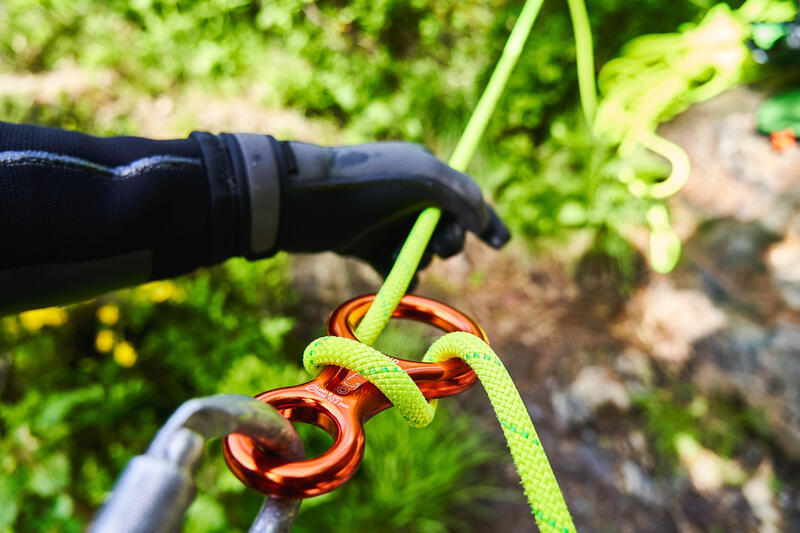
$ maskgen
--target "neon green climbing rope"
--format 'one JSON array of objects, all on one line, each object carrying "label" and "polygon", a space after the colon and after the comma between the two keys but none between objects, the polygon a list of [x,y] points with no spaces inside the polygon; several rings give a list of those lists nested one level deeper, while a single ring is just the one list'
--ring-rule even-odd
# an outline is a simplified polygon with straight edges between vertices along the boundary
[{"label": "neon green climbing rope", "polygon": [[[441,214],[438,208],[429,208],[421,213],[403,246],[396,262],[379,291],[373,304],[355,330],[358,341],[337,337],[323,337],[311,343],[304,352],[304,367],[313,374],[326,365],[336,365],[358,372],[379,388],[400,412],[409,424],[419,427],[429,424],[434,417],[435,402],[428,402],[409,376],[387,356],[371,347],[385,327],[412,279]],[[424,361],[439,361],[459,356],[476,372],[484,387],[500,422],[525,493],[540,530],[567,533],[575,530],[570,514],[526,408],[503,364],[486,342],[471,334],[459,332],[444,335],[429,348]],[[487,86],[476,107],[450,161],[450,165],[457,170],[465,171],[499,99],[533,25],[543,0],[527,0]]]},{"label": "neon green climbing rope", "polygon": [[[373,344],[385,326],[406,290],[415,272],[425,249],[442,214],[438,208],[429,208],[421,213],[411,231],[394,265],[379,291],[374,302],[355,331],[356,337],[366,344]],[[510,35],[495,69],[459,141],[449,162],[450,166],[463,172],[467,167],[517,61],[544,0],[527,0]]]},{"label": "neon green climbing rope", "polygon": [[[457,332],[444,335],[430,346],[423,361],[440,361],[456,357],[461,358],[475,371],[491,402],[506,439],[526,496],[541,532],[567,533],[576,531],[555,477],[527,410],[506,369],[494,351],[481,339],[469,333]],[[430,423],[434,416],[434,403],[427,401],[408,374],[384,354],[365,344],[350,339],[329,336],[320,338],[309,345],[304,354],[304,366],[312,374],[327,365],[341,366],[356,371],[376,385],[395,406],[410,425],[420,428]]]}]

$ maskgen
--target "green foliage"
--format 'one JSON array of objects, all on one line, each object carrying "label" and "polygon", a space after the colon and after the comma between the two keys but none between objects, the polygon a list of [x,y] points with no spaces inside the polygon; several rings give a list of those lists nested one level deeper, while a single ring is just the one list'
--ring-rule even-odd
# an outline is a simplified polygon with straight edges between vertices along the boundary
[{"label": "green foliage", "polygon": [[[784,16],[794,8],[784,1],[752,0],[735,13],[725,4],[717,4],[704,15],[699,25],[682,24],[679,33],[665,33],[673,28],[661,25],[657,34],[640,36],[626,44],[620,57],[605,62],[598,84],[603,94],[589,134],[584,120],[575,120],[560,106],[548,107],[551,114],[537,113],[549,126],[549,136],[535,148],[536,131],[529,129],[535,120],[510,108],[506,115],[506,134],[500,134],[496,154],[488,165],[493,171],[492,190],[496,191],[501,210],[519,231],[533,237],[569,237],[577,229],[587,229],[600,238],[599,245],[604,248],[607,236],[622,235],[633,226],[650,225],[651,267],[660,272],[670,272],[680,256],[680,240],[671,227],[667,210],[656,202],[677,193],[689,176],[689,159],[680,147],[654,134],[657,126],[696,102],[706,100],[740,82],[749,56],[745,41],[752,21]],[[547,90],[532,92],[528,85],[524,95],[504,99],[506,105],[523,105],[528,113],[535,109],[527,103],[536,99],[543,107],[557,98],[547,98]],[[627,12],[604,2],[590,6],[595,28],[602,27],[605,16],[625,17]],[[614,34],[600,33],[598,56],[602,57]],[[533,65],[524,66],[527,54],[517,69],[516,78],[524,78]],[[575,74],[570,74],[570,85],[559,91],[575,90]],[[665,165],[647,153],[661,155],[670,165]],[[555,88],[566,76],[553,76]],[[561,19],[542,14],[552,24]],[[544,65],[537,64],[538,72],[547,71]],[[660,9],[654,4],[643,8]],[[535,29],[531,44],[537,41]],[[522,131],[510,132],[509,126]],[[513,78],[510,92],[514,95]]]},{"label": "green foliage", "polygon": [[18,123],[30,123],[64,128],[90,132],[96,135],[112,135],[133,134],[136,130],[131,120],[125,116],[114,116],[104,120],[97,116],[98,99],[102,101],[101,97],[95,94],[91,95],[97,98],[87,97],[77,100],[68,98],[65,94],[61,94],[56,105],[52,104],[39,102],[30,95],[15,95],[0,94],[0,120]]},{"label": "green foliage", "polygon": [[[260,325],[282,310],[281,302],[292,301],[287,284],[287,258],[282,256],[270,261],[248,264],[240,260],[172,282],[161,282],[121,292],[69,309],[36,311],[3,319],[0,334],[0,353],[4,354],[0,384],[0,465],[3,493],[13,495],[0,500],[0,531],[15,525],[26,531],[64,530],[80,532],[87,517],[102,501],[122,467],[133,454],[142,452],[158,427],[180,403],[191,397],[215,393],[218,379],[235,360],[250,352],[280,361],[285,328],[280,336],[264,334]],[[104,336],[113,339],[107,347],[100,340]]]},{"label": "green foliage", "polygon": [[626,185],[616,177],[623,164],[635,168],[638,176],[654,176],[664,172],[665,164],[641,151],[623,162],[610,145],[599,141],[589,132],[584,122],[575,114],[558,119],[551,128],[549,139],[538,146],[533,146],[522,138],[518,138],[519,146],[506,144],[504,152],[525,160],[525,165],[511,156],[493,160],[489,180],[496,193],[496,203],[510,225],[513,233],[528,236],[539,248],[546,248],[579,234],[588,235],[594,242],[593,249],[618,261],[624,273],[632,275],[635,261],[633,250],[623,237],[632,228],[646,223],[648,211],[653,204],[652,200],[631,195]]},{"label": "green foliage", "polygon": [[463,416],[455,417],[444,409],[428,428],[414,429],[407,425],[394,410],[380,414],[366,426],[368,436],[364,465],[357,475],[358,481],[331,495],[331,499],[319,502],[311,501],[299,519],[297,527],[315,531],[345,532],[386,530],[431,533],[474,530],[474,520],[481,516],[481,508],[486,506],[486,501],[493,499],[496,488],[480,471],[501,456],[503,448],[488,446],[479,432],[474,431],[473,423]]},{"label": "green foliage", "polygon": [[[152,95],[194,83],[232,92],[257,81],[267,85],[262,96],[272,104],[294,107],[306,113],[336,118],[357,137],[399,137],[436,143],[443,128],[459,130],[484,84],[522,2],[495,0],[491,2],[436,2],[388,0],[347,3],[301,0],[256,3],[240,0],[146,0],[137,2],[84,0],[54,1],[8,0],[0,11],[0,62],[5,70],[42,73],[73,61],[82,67],[111,69],[120,77],[113,90],[122,94],[143,91]],[[572,31],[565,2],[548,2],[544,8],[509,87],[491,139],[500,139],[514,133],[531,134],[539,141],[549,132],[548,124],[575,103],[577,94]],[[613,56],[625,41],[644,32],[669,30],[702,12],[698,5],[651,0],[634,4],[615,0],[592,3],[590,14],[600,64]]]},{"label": "green foliage", "polygon": [[408,139],[422,139],[424,126],[455,116],[451,124],[460,124],[477,89],[473,79],[493,60],[480,52],[489,26],[495,22],[490,6],[479,2],[439,2],[432,8],[421,2],[392,1],[341,3],[291,0],[258,4],[234,0],[111,2],[90,1],[46,2],[14,0],[5,3],[0,14],[0,62],[11,70],[22,72],[50,70],[71,61],[82,67],[112,69],[123,83],[115,84],[114,91],[156,94],[196,83],[218,91],[236,91],[251,84],[263,84],[262,98],[269,104],[294,107],[311,116],[326,116],[347,124],[355,134],[401,136]]},{"label": "green foliage", "polygon": [[634,219],[638,215],[624,186],[608,174],[612,156],[608,147],[595,143],[583,128],[574,121],[557,121],[551,129],[550,139],[536,148],[519,138],[520,147],[514,151],[520,155],[529,151],[525,165],[516,164],[512,161],[498,164],[496,174],[491,178],[498,183],[498,199],[512,224],[517,224],[517,230],[529,235],[551,237],[563,230],[589,227],[595,228],[614,223],[615,217],[622,221]]},{"label": "green foliage", "polygon": [[404,359],[415,360],[421,360],[428,348],[441,334],[441,330],[432,326],[405,319],[395,319],[390,321],[373,346],[384,353],[391,354]]},{"label": "green foliage", "polygon": [[798,89],[779,94],[765,101],[759,108],[757,115],[758,129],[765,133],[772,133],[790,129],[796,137],[800,135],[800,91]]},{"label": "green foliage", "polygon": [[[222,392],[248,394],[309,380],[288,345],[300,345],[309,339],[294,339],[288,257],[283,255],[253,264],[240,259],[169,282],[158,282],[116,293],[67,309],[40,310],[2,319],[0,326],[0,463],[0,531],[81,531],[130,457],[143,452],[160,425],[185,399]],[[436,422],[426,430],[413,430],[392,414],[382,414],[367,425],[369,438],[364,466],[354,481],[338,492],[306,503],[296,531],[377,530],[383,528],[431,533],[465,526],[474,499],[485,496],[490,488],[477,472],[498,454],[473,431],[465,415],[454,417],[441,409]],[[190,511],[186,529],[191,532],[246,531],[260,504],[261,496],[246,489],[226,470],[218,441],[212,443],[197,482],[201,493]],[[332,440],[319,431],[301,431],[311,454],[323,452]]]},{"label": "green foliage", "polygon": [[[494,127],[487,137],[489,143],[508,140],[513,144],[520,143],[514,137],[527,137],[529,143],[539,143],[548,137],[551,125],[566,112],[570,112],[577,105],[578,93],[574,38],[569,14],[566,2],[545,2],[534,29],[506,90]],[[616,0],[590,2],[587,6],[593,37],[596,65],[602,65],[615,56],[628,40],[645,33],[670,31],[686,20],[692,20],[704,12],[704,6],[689,2],[664,2],[660,0],[649,0],[633,3]],[[504,40],[507,25],[496,24],[491,35],[492,56],[497,57]],[[503,16],[512,17],[517,13],[520,4],[507,4]],[[500,152],[506,154],[505,146],[499,145]]]},{"label": "green foliage", "polygon": [[741,400],[722,394],[703,395],[688,385],[676,385],[670,388],[651,389],[634,398],[634,404],[646,418],[644,428],[651,440],[659,461],[656,468],[662,473],[669,474],[676,467],[678,459],[675,439],[682,435],[687,435],[704,447],[725,458],[732,458],[743,450],[748,441],[755,439],[763,441],[769,440],[767,425],[762,413],[742,404]]},{"label": "green foliage", "polygon": [[[621,238],[634,227],[644,225],[654,204],[653,199],[634,194],[620,176],[624,168],[641,179],[660,180],[669,173],[669,166],[640,150],[620,157],[614,144],[595,135],[591,124],[578,114],[573,103],[577,95],[577,75],[574,60],[575,50],[566,3],[553,3],[546,6],[510,83],[500,111],[503,121],[496,120],[487,140],[490,147],[484,163],[489,177],[484,183],[493,192],[501,212],[517,233],[532,238],[541,246],[550,246],[580,233],[594,238],[594,249],[618,260],[623,272],[632,272],[635,259],[632,247]],[[589,10],[598,62],[603,64],[628,40],[646,31],[663,31],[685,20],[699,16],[705,6],[689,4],[636,3],[635,8],[617,2],[592,3]],[[632,92],[641,91],[647,87],[631,86]],[[613,25],[614,31],[597,31]],[[551,33],[559,35],[560,39],[549,39]]]}]

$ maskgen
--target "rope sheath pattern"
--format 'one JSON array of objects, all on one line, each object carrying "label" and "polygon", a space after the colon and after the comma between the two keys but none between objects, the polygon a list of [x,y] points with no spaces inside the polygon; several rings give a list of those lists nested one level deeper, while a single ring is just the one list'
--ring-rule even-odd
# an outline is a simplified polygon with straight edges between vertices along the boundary
[{"label": "rope sheath pattern", "polygon": [[326,365],[334,365],[358,372],[376,386],[398,409],[406,421],[413,427],[424,427],[432,421],[434,416],[434,408],[430,405],[412,379],[403,369],[388,357],[370,346],[354,340],[335,336],[327,336],[316,340],[309,345],[304,352],[303,361],[304,366],[309,373],[316,374]]},{"label": "rope sheath pattern", "polygon": [[[484,387],[495,411],[511,452],[512,457],[537,524],[542,532],[570,533],[576,530],[542,445],[523,402],[503,364],[486,342],[470,333],[454,332],[445,335],[431,345],[423,360],[439,362],[454,357],[460,357],[474,370]],[[305,368],[311,373],[317,373],[324,365],[336,365],[359,373],[375,385],[400,411],[405,420],[412,426],[421,427],[428,425],[434,418],[435,404],[426,400],[409,375],[387,356],[370,346],[350,339],[328,336],[314,341],[306,348],[303,360]]]},{"label": "rope sheath pattern", "polygon": [[504,365],[488,344],[476,336],[465,332],[455,332],[444,335],[431,345],[423,360],[437,362],[456,357],[461,358],[475,371],[491,402],[509,447],[515,467],[522,482],[523,488],[540,531],[567,533],[576,531],[575,527],[556,479],[523,401]]}]

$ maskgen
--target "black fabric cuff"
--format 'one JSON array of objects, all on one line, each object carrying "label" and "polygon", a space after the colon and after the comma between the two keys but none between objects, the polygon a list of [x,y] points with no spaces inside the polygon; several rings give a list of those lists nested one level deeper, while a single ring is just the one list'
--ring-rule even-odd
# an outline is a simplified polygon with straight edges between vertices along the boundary
[{"label": "black fabric cuff", "polygon": [[230,153],[221,137],[205,132],[195,132],[189,137],[199,142],[210,189],[211,219],[210,263],[215,264],[237,255],[242,255],[241,238],[241,200],[244,195],[239,184]]},{"label": "black fabric cuff", "polygon": [[279,168],[280,190],[280,205],[278,223],[278,229],[273,254],[281,249],[281,228],[287,228],[290,210],[289,209],[290,204],[288,196],[289,194],[289,177],[298,173],[298,166],[288,141],[278,141],[270,136],[274,154]]}]

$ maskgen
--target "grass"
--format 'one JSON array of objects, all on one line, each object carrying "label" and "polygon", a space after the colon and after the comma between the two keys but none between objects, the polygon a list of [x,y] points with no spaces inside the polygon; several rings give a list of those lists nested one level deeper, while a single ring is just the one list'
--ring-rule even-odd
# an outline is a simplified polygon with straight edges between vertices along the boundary
[{"label": "grass", "polygon": [[634,405],[644,418],[644,430],[652,444],[651,448],[657,457],[656,470],[663,475],[671,475],[678,467],[678,453],[676,437],[682,435],[688,436],[701,445],[723,458],[730,459],[741,453],[750,441],[769,442],[769,433],[764,415],[754,408],[744,405],[740,399],[721,393],[705,395],[686,384],[680,383],[666,388],[651,388],[634,399]]}]

